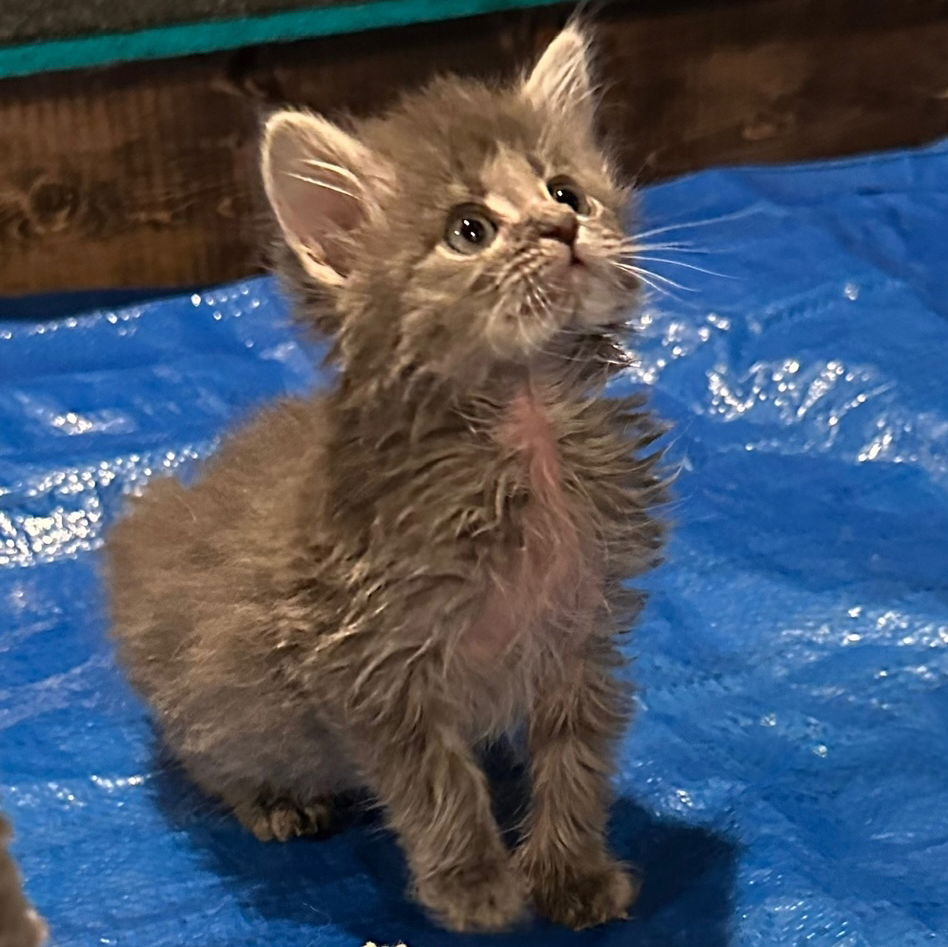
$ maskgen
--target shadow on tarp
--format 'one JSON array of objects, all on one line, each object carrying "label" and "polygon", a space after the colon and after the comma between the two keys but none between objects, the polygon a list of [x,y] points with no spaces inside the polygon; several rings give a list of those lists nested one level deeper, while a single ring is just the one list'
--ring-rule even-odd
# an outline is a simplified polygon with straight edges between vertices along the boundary
[{"label": "shadow on tarp", "polygon": [[[351,800],[340,810],[335,831],[326,838],[260,844],[194,786],[180,767],[160,756],[153,785],[157,806],[173,831],[185,833],[193,851],[220,879],[244,910],[276,922],[312,925],[317,947],[320,927],[343,928],[364,942],[403,943],[412,947],[444,947],[447,938],[451,944],[489,944],[506,947],[523,944],[524,929],[496,935],[449,935],[432,924],[406,894],[410,884],[404,860],[393,835],[385,827],[379,811],[366,800]],[[674,819],[658,818],[629,798],[620,798],[614,803],[610,836],[617,855],[640,869],[645,880],[632,920],[577,934],[536,919],[530,922],[530,935],[553,947],[729,947],[738,846],[722,833]],[[510,826],[524,809],[526,780],[519,766],[500,771],[510,760],[505,754],[488,761],[500,820]]]}]

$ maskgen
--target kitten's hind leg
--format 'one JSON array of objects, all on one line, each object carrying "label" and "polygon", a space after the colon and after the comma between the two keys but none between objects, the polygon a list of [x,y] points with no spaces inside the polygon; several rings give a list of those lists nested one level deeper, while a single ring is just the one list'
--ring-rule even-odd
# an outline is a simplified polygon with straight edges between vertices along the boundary
[{"label": "kitten's hind leg", "polygon": [[284,842],[299,836],[321,836],[329,833],[334,823],[334,799],[330,796],[313,799],[302,800],[290,795],[265,790],[234,800],[224,799],[231,807],[238,821],[260,841],[277,841]]},{"label": "kitten's hind leg", "polygon": [[[279,756],[265,756],[266,745],[248,744],[246,740],[238,752],[231,744],[221,743],[213,753],[182,753],[177,756],[190,778],[209,796],[219,801],[225,809],[229,809],[243,826],[261,841],[286,841],[299,836],[325,836],[335,828],[338,795],[348,788],[340,763],[333,768],[334,782],[323,779],[314,770],[321,760],[330,758],[324,745],[311,741],[305,745],[304,759],[317,761],[313,766],[295,767],[282,766]],[[295,744],[303,746],[305,741],[298,739]]]}]

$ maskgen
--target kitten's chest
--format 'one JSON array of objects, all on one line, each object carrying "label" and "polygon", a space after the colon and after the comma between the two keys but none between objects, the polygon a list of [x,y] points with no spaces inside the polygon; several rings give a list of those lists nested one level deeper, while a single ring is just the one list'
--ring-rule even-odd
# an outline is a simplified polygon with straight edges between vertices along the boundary
[{"label": "kitten's chest", "polygon": [[561,421],[541,392],[525,389],[513,397],[495,433],[497,443],[509,456],[521,502],[513,506],[509,514],[519,540],[519,549],[538,570],[552,579],[564,577],[578,568],[589,533],[588,513],[579,501],[578,481],[583,477],[564,448],[565,439]]},{"label": "kitten's chest", "polygon": [[510,507],[505,532],[512,539],[500,548],[482,610],[468,640],[472,653],[485,657],[509,650],[515,644],[554,646],[565,634],[574,637],[588,633],[595,608],[602,598],[603,581],[602,568],[603,551],[599,546],[595,524],[583,490],[594,489],[596,484],[583,483],[584,471],[578,468],[564,448],[564,432],[551,405],[537,392],[527,389],[515,394],[494,433],[498,446],[509,459],[519,501]]}]

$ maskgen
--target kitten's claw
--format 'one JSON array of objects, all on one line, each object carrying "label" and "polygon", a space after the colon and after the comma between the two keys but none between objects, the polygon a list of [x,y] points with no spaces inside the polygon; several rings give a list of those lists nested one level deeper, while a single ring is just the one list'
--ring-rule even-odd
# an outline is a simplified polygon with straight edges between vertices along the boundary
[{"label": "kitten's claw", "polygon": [[508,929],[526,916],[526,907],[522,884],[505,861],[486,860],[482,862],[430,876],[418,884],[418,899],[446,928],[456,931],[500,931]]}]

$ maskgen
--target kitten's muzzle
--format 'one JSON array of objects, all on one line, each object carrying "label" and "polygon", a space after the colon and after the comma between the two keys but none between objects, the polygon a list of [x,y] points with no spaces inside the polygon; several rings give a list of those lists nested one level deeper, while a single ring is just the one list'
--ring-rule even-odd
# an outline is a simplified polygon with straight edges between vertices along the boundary
[{"label": "kitten's muzzle", "polygon": [[544,210],[543,214],[536,221],[537,237],[557,240],[572,248],[578,235],[579,227],[579,220],[573,211],[561,205],[557,205]]}]

